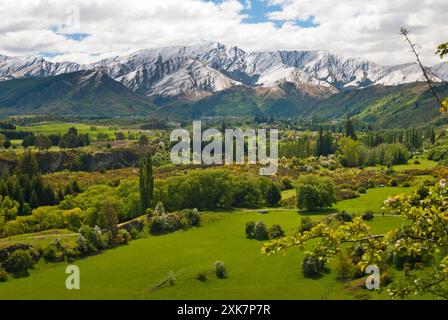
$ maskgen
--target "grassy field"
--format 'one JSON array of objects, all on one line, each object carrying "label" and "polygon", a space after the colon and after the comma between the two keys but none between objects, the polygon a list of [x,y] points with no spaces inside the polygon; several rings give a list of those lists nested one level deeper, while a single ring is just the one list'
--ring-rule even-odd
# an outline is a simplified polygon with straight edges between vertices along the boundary
[{"label": "grassy field", "polygon": [[[66,264],[50,264],[40,263],[29,278],[13,279],[0,285],[0,299],[194,299],[321,299],[323,294],[335,279],[335,275],[330,272],[319,279],[305,279],[301,272],[301,262],[304,254],[297,249],[292,249],[285,255],[267,257],[260,254],[261,242],[246,239],[244,233],[245,224],[251,220],[262,220],[269,226],[275,223],[280,225],[290,234],[294,232],[300,224],[301,217],[294,211],[279,211],[263,215],[254,212],[242,211],[227,213],[207,213],[203,215],[203,226],[189,231],[134,241],[130,245],[107,251],[103,254],[75,262],[81,271],[81,291],[69,291],[65,289],[65,272]],[[219,280],[211,273],[207,282],[200,282],[194,278],[200,272],[214,269],[213,265],[216,260],[224,261],[228,270],[228,280]],[[371,224],[373,232],[383,232],[400,225],[401,221],[398,217],[376,217]],[[174,272],[177,281],[175,287],[165,286],[152,292],[149,290],[165,279],[170,271]],[[342,290],[338,299],[351,299],[350,294]],[[323,216],[313,215],[313,219],[319,219]]]},{"label": "grassy field", "polygon": [[113,139],[116,132],[123,132],[125,133],[130,132],[136,134],[138,134],[146,130],[138,130],[134,129],[122,128],[115,126],[111,126],[93,125],[78,123],[55,123],[43,123],[38,125],[28,126],[17,126],[17,131],[33,132],[35,134],[54,135],[67,133],[68,129],[73,127],[77,129],[79,134],[89,134],[93,141],[95,140],[98,134],[106,135],[108,138]]},{"label": "grassy field", "polygon": [[282,192],[282,200],[287,200],[293,198],[295,195],[296,197],[296,189],[292,189],[290,190],[286,190]]},{"label": "grassy field", "polygon": [[0,249],[11,246],[17,244],[29,244],[33,245],[37,247],[42,247],[48,245],[52,241],[57,238],[61,239],[71,239],[75,240],[77,235],[67,230],[48,230],[50,231],[38,232],[40,233],[26,234],[18,235],[2,239],[0,239]]},{"label": "grassy field", "polygon": [[[419,158],[421,159],[412,159],[408,161],[408,164],[400,165],[393,166],[393,169],[398,172],[401,172],[409,170],[423,170],[435,168],[438,164],[437,162],[423,158]],[[385,169],[388,167],[377,165],[379,166],[371,167],[367,167],[366,170],[378,170]],[[414,163],[415,160],[418,160],[419,163],[417,164]]]},{"label": "grassy field", "polygon": [[350,213],[354,213],[361,214],[369,210],[370,210],[376,213],[380,213],[382,207],[385,200],[393,196],[410,193],[416,189],[416,187],[405,188],[403,187],[385,187],[383,188],[369,189],[366,194],[358,198],[342,201],[337,204],[336,208],[341,211],[344,210]]},{"label": "grassy field", "polygon": [[113,135],[119,128],[113,128],[104,126],[100,126],[75,123],[49,123],[45,124],[30,126],[18,126],[16,131],[34,132],[32,133],[50,135],[55,134],[62,134],[68,131],[68,129],[73,127],[77,129],[79,134],[86,134],[95,135],[99,133],[110,135]]},{"label": "grassy field", "polygon": [[[368,210],[370,210],[376,213],[380,212],[383,205],[384,201],[390,197],[395,196],[401,194],[406,194],[413,191],[417,188],[415,187],[406,188],[402,187],[386,187],[382,188],[369,189],[367,193],[358,198],[346,200],[339,202],[334,208],[342,211],[344,210],[350,213],[362,214]],[[282,199],[285,200],[292,198],[296,195],[296,190],[287,190],[282,192]]]}]

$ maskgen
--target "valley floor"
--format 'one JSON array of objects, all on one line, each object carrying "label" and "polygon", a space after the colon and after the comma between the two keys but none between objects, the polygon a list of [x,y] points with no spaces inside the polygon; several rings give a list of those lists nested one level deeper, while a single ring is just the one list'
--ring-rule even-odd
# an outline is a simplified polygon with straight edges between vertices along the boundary
[{"label": "valley floor", "polygon": [[[289,250],[286,255],[262,256],[260,252],[263,242],[246,239],[244,233],[245,224],[249,221],[264,221],[267,225],[280,224],[288,234],[294,233],[300,224],[301,216],[295,211],[282,211],[278,210],[262,215],[254,211],[212,212],[203,214],[203,226],[189,231],[132,241],[130,245],[107,251],[100,255],[75,262],[81,272],[81,291],[68,291],[65,287],[66,276],[65,272],[66,264],[51,264],[39,263],[29,278],[13,279],[0,285],[0,299],[140,299],[145,300],[174,299],[322,299],[328,296],[323,294],[331,288],[331,299],[354,299],[353,295],[335,282],[335,275],[330,271],[318,279],[306,279],[301,272],[302,252],[297,249]],[[384,232],[400,225],[401,221],[400,217],[385,217],[377,216],[370,224],[373,232]],[[213,263],[218,260],[224,262],[228,272],[228,279],[220,280],[211,272],[207,282],[201,282],[196,279],[198,273],[213,269]],[[171,271],[175,274],[176,282],[174,286],[165,285],[156,290],[150,290],[167,278]],[[312,215],[312,220],[320,220],[324,215]],[[381,298],[376,294],[366,293],[375,298]]]}]

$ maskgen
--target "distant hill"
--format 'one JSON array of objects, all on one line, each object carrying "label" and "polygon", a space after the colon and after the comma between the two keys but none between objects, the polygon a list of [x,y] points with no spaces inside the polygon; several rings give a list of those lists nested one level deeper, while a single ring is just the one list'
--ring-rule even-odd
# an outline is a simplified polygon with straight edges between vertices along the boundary
[{"label": "distant hill", "polygon": [[[258,115],[264,115],[284,118],[293,117],[329,119],[344,119],[347,115],[355,116],[361,120],[374,126],[387,128],[423,125],[430,123],[441,124],[448,123],[447,116],[439,113],[439,107],[425,84],[420,82],[395,86],[376,85],[361,89],[345,90],[336,93],[325,86],[296,82],[284,82],[272,87],[253,87],[240,84],[221,91],[206,94],[198,100],[182,96],[173,97],[159,96],[148,97],[137,94],[102,71],[90,70],[42,78],[25,78],[0,82],[0,115],[33,114],[49,114],[83,116],[100,116],[105,117],[150,115],[162,119],[168,118],[180,120],[188,120],[209,117],[254,117]],[[441,97],[448,97],[448,82],[434,84]]]},{"label": "distant hill", "polygon": [[[347,115],[354,116],[363,121],[377,127],[391,128],[430,124],[441,124],[448,123],[448,118],[446,114],[441,114],[436,101],[424,83],[416,83],[398,86],[374,86],[358,90],[343,91],[337,94],[324,96],[320,95],[314,96],[299,90],[292,84],[283,84],[282,87],[268,89],[262,88],[255,89],[239,86],[222,91],[196,102],[182,100],[163,105],[157,112],[160,116],[181,119],[192,118],[230,116],[254,116],[258,114],[279,117],[293,117],[329,119],[344,119]],[[436,85],[437,92],[443,97],[448,97],[448,83]]]},{"label": "distant hill", "polygon": [[13,114],[48,114],[90,116],[121,116],[146,115],[155,110],[155,106],[148,100],[132,93],[130,90],[101,71],[81,71],[77,72],[42,78],[30,78],[9,80],[0,82],[0,114],[6,115]]},{"label": "distant hill", "polygon": [[[422,83],[414,83],[405,85],[390,87],[376,86],[358,90],[342,92],[327,99],[320,101],[310,110],[307,111],[308,117],[317,116],[323,118],[341,119],[349,115],[354,116],[363,121],[381,128],[404,128],[410,126],[431,124],[439,124],[448,123],[448,116],[439,112],[440,107],[434,97],[430,92],[426,84]],[[436,85],[436,90],[441,97],[448,97],[448,83]]]}]

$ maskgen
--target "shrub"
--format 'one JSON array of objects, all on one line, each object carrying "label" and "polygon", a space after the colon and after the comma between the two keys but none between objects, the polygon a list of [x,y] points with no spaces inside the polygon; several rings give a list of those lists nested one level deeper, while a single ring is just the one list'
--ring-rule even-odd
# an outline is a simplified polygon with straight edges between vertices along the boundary
[{"label": "shrub", "polygon": [[356,192],[350,189],[341,189],[343,190],[339,190],[338,194],[338,198],[341,200],[346,200],[358,198],[361,196]]},{"label": "shrub", "polygon": [[12,143],[11,142],[9,139],[6,139],[3,144],[3,146],[6,150],[7,149],[11,148]]},{"label": "shrub", "polygon": [[82,255],[81,254],[76,248],[69,248],[65,249],[65,256],[66,260],[68,263],[72,263],[78,258]]},{"label": "shrub", "polygon": [[194,227],[200,226],[201,219],[199,211],[196,209],[192,209],[194,210],[187,210],[185,213],[185,215],[187,219],[190,226],[196,226]]},{"label": "shrub", "polygon": [[139,233],[135,227],[132,227],[129,232],[130,236],[131,234],[132,239],[138,239],[139,235]]},{"label": "shrub", "polygon": [[285,236],[285,232],[283,230],[280,225],[273,225],[269,230],[269,239],[276,239],[281,238]]},{"label": "shrub", "polygon": [[421,200],[425,199],[429,196],[430,192],[429,188],[428,188],[424,184],[420,185],[417,191],[417,193],[419,196]]},{"label": "shrub", "polygon": [[150,234],[157,235],[174,232],[182,229],[187,230],[190,226],[190,222],[184,214],[182,213],[175,214],[176,213],[166,214],[162,216],[154,216],[151,221],[149,225]]},{"label": "shrub", "polygon": [[281,184],[282,182],[282,190],[289,190],[294,189],[294,186],[292,181],[290,180],[292,179],[287,178],[283,178]]},{"label": "shrub", "polygon": [[151,234],[155,235],[159,235],[165,233],[166,231],[167,233],[168,227],[166,220],[161,217],[157,216],[155,216],[151,221],[149,225],[149,229]]},{"label": "shrub", "polygon": [[403,270],[408,267],[409,271],[413,268],[416,263],[420,263],[423,262],[423,257],[417,254],[409,254],[405,252],[398,252],[400,253],[395,253],[393,257],[393,262],[395,266],[398,270]]},{"label": "shrub", "polygon": [[94,253],[97,251],[97,248],[89,243],[86,238],[82,237],[84,236],[79,236],[76,240],[76,245],[77,243],[76,249],[80,254],[81,255],[86,255]]},{"label": "shrub", "polygon": [[156,207],[154,211],[154,215],[157,216],[161,216],[165,214],[165,211],[164,206],[162,202],[159,202]]},{"label": "shrub", "polygon": [[182,214],[178,214],[172,213],[174,214],[166,214],[163,218],[166,222],[167,228],[168,226],[167,232],[174,232],[183,229],[188,229],[188,221],[185,220],[183,215]]},{"label": "shrub", "polygon": [[[86,246],[86,248],[80,248],[83,249],[87,249],[87,253],[93,253],[99,250],[107,248],[107,244],[102,238],[102,234],[101,230],[97,228],[93,228],[86,226],[85,226],[81,228],[79,232],[81,235],[83,239],[82,239],[79,239],[79,241],[78,245],[82,244]],[[83,240],[87,241],[83,244]]]},{"label": "shrub", "polygon": [[370,221],[374,219],[374,213],[371,211],[367,211],[363,214],[362,219],[365,221]]},{"label": "shrub", "polygon": [[3,283],[8,281],[8,275],[4,269],[2,268],[0,268],[0,283]]},{"label": "shrub", "polygon": [[17,250],[8,258],[4,264],[5,270],[11,273],[19,275],[26,275],[29,269],[33,267],[35,262],[32,257],[29,251],[21,250]]},{"label": "shrub", "polygon": [[411,186],[410,182],[407,181],[403,183],[402,186],[402,187],[407,188],[411,187]]},{"label": "shrub", "polygon": [[44,249],[42,253],[42,256],[46,261],[51,262],[60,262],[64,261],[65,257],[65,251],[60,242],[60,241],[56,240],[51,243]]},{"label": "shrub", "polygon": [[114,247],[118,246],[118,230],[117,232],[114,236],[111,231],[105,231],[100,234],[101,243],[104,244],[101,248],[97,248],[100,249],[105,249],[110,247]]},{"label": "shrub", "polygon": [[219,261],[218,261],[214,264],[216,271],[216,275],[219,279],[223,279],[227,278],[227,271],[224,263]]},{"label": "shrub", "polygon": [[321,258],[315,257],[311,255],[307,255],[304,259],[302,265],[302,270],[305,277],[314,277],[318,275],[323,271],[325,263],[323,259]]},{"label": "shrub", "polygon": [[297,204],[300,209],[314,210],[314,209],[330,207],[337,202],[335,189],[333,181],[327,178],[323,178],[315,176],[306,176],[300,178],[298,182],[297,191]]},{"label": "shrub", "polygon": [[415,160],[414,163],[414,165],[419,165],[422,163],[418,160]]},{"label": "shrub", "polygon": [[308,231],[310,231],[315,225],[315,224],[310,217],[303,217],[301,222],[301,226],[299,230],[302,233]]},{"label": "shrub", "polygon": [[269,239],[269,234],[266,225],[261,221],[260,221],[256,223],[254,229],[254,237],[255,239],[260,241],[264,241]]},{"label": "shrub", "polygon": [[197,274],[196,277],[197,280],[203,282],[207,281],[207,273],[205,272],[201,272]]},{"label": "shrub", "polygon": [[245,230],[246,238],[250,239],[254,239],[255,237],[255,231],[254,233],[256,223],[252,221],[251,221],[247,223],[246,226]]},{"label": "shrub", "polygon": [[175,286],[175,285],[177,281],[176,276],[175,278],[175,273],[171,271],[170,270],[169,277],[169,282],[170,286]]},{"label": "shrub", "polygon": [[362,187],[358,188],[357,192],[361,194],[366,194],[367,192],[366,188]]},{"label": "shrub", "polygon": [[337,213],[336,215],[336,219],[341,222],[351,222],[353,221],[353,217],[348,213],[344,211],[340,213]]},{"label": "shrub", "polygon": [[394,187],[398,187],[399,183],[397,179],[396,178],[392,178],[389,182],[389,186]]},{"label": "shrub", "polygon": [[120,229],[118,232],[118,242],[120,245],[124,244],[128,244],[131,240],[132,242],[132,237],[130,233],[127,231],[123,229]]},{"label": "shrub", "polygon": [[154,215],[154,210],[152,208],[148,208],[147,210],[146,208],[145,214],[149,217],[153,217]]}]

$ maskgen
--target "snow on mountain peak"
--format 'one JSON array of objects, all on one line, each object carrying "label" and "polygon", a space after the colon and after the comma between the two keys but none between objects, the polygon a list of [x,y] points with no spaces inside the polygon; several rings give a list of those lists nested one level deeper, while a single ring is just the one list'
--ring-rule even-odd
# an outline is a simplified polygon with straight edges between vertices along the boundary
[{"label": "snow on mountain peak", "polygon": [[[247,52],[237,47],[228,47],[218,42],[204,41],[191,46],[176,46],[141,50],[132,54],[107,59],[85,66],[74,63],[53,63],[41,58],[6,57],[0,55],[0,81],[19,78],[51,76],[83,70],[100,70],[136,93],[147,96],[170,96],[185,95],[189,97],[199,97],[239,85],[273,88],[288,82],[304,88],[308,85],[323,88],[327,91],[334,92],[347,89],[355,89],[375,85],[394,86],[407,83],[425,81],[423,75],[418,65],[412,63],[385,67],[363,59],[349,58],[329,51],[287,51]],[[430,76],[434,82],[448,81],[448,62],[431,67]]]},{"label": "snow on mountain peak", "polygon": [[448,62],[443,62],[441,63],[436,65],[432,67],[431,66],[431,71],[435,74],[442,78],[444,81],[448,81]]}]

